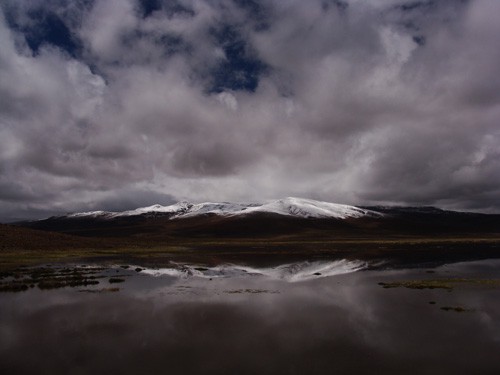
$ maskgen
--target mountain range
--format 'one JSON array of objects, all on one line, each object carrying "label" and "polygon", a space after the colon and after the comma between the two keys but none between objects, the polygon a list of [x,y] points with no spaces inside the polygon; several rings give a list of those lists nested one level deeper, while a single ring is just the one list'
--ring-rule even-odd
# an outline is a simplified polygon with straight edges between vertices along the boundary
[{"label": "mountain range", "polygon": [[237,216],[246,216],[258,213],[274,214],[302,218],[333,218],[337,219],[356,218],[367,216],[379,217],[384,215],[375,211],[358,207],[346,205],[292,197],[261,203],[239,203],[221,202],[217,203],[209,202],[195,204],[185,201],[179,202],[173,205],[165,206],[157,204],[132,210],[120,212],[98,211],[75,213],[62,216],[68,218],[91,218],[112,219],[122,217],[127,217],[144,215],[149,216],[167,216],[171,219],[180,219],[206,215],[215,215],[228,217]]},{"label": "mountain range", "polygon": [[271,266],[296,261],[331,260],[363,260],[382,267],[393,266],[429,266],[461,261],[496,258],[500,258],[500,215],[449,211],[433,207],[358,207],[298,198],[287,198],[261,203],[197,203],[181,202],[167,206],[156,205],[120,212],[98,211],[73,213],[40,220],[19,222],[14,225],[0,224],[0,268],[13,263],[38,262],[43,263],[73,259],[86,262],[107,261],[156,267],[174,262],[213,265],[232,263]]},{"label": "mountain range", "polygon": [[176,238],[244,238],[284,236],[289,239],[307,236],[308,238],[329,239],[393,238],[403,236],[493,236],[500,235],[500,215],[494,215],[448,211],[432,207],[359,207],[300,198],[290,197],[262,203],[241,203],[219,202],[191,203],[184,201],[169,206],[155,205],[121,212],[99,211],[83,212],[51,217],[43,220],[16,223],[21,226],[88,237],[138,237],[158,240]]}]

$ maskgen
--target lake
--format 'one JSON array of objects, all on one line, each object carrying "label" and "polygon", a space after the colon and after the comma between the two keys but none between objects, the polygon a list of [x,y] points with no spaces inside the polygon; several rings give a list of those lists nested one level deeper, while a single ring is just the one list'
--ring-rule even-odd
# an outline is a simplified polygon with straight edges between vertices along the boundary
[{"label": "lake", "polygon": [[[4,275],[2,285],[27,284],[27,290],[0,293],[0,374],[157,374],[161,373],[244,374],[372,374],[500,374],[500,260],[487,260],[452,264],[431,268],[389,269],[360,262],[344,261],[304,262],[257,268],[246,265],[221,265],[213,267],[178,263],[158,270],[134,265],[57,265],[20,269],[17,274]],[[66,286],[59,284],[62,279],[69,280]]]}]

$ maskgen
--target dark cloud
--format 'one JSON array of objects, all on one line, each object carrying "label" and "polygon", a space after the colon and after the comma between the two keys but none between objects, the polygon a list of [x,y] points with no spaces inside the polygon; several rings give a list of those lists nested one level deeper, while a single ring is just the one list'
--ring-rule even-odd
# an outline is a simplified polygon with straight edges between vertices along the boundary
[{"label": "dark cloud", "polygon": [[498,212],[500,119],[500,51],[497,47],[500,28],[496,18],[500,5],[496,0],[468,1],[457,0],[429,1],[380,0],[323,1],[197,0],[160,1],[140,0],[19,1],[7,0],[0,4],[0,208],[4,217],[29,212],[46,213],[86,209],[113,202],[114,209],[133,206],[135,191],[138,205],[155,203],[154,198],[202,200],[253,200],[295,195],[353,204],[406,203]]},{"label": "dark cloud", "polygon": [[28,191],[27,187],[21,185],[15,182],[3,181],[0,184],[0,192],[3,201],[8,202],[21,202],[27,200],[32,200],[37,197],[32,192]]},{"label": "dark cloud", "polygon": [[131,210],[140,207],[151,205],[151,202],[155,202],[159,204],[166,205],[176,203],[177,201],[173,196],[155,191],[130,188],[126,188],[122,189],[118,189],[114,192],[106,194],[102,197],[90,203],[88,207],[92,210],[101,210],[114,211]]},{"label": "dark cloud", "polygon": [[242,167],[252,161],[252,153],[237,148],[230,144],[221,142],[207,145],[200,144],[198,145],[193,145],[193,148],[181,147],[175,150],[173,156],[172,163],[175,173],[179,175],[203,176],[223,176],[233,174],[237,172],[237,168]]}]

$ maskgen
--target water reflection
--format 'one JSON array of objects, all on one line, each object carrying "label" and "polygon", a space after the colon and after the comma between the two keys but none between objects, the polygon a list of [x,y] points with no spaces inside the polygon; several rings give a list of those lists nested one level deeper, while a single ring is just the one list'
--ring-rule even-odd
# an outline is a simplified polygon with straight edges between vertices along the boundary
[{"label": "water reflection", "polygon": [[[52,290],[31,289],[23,293],[0,293],[0,372],[4,374],[169,373],[310,374],[353,373],[500,373],[500,293],[498,288],[466,285],[449,292],[445,290],[384,289],[377,283],[403,279],[450,277],[500,277],[499,263],[476,262],[438,268],[432,274],[422,270],[364,271],[294,283],[268,277],[182,278],[171,276],[156,277],[119,268],[107,270],[107,276],[118,274],[126,279],[118,292],[87,293],[78,290],[102,290],[104,285]],[[475,311],[461,313],[442,311],[441,306],[465,306]]]},{"label": "water reflection", "polygon": [[260,276],[275,280],[282,280],[290,282],[298,282],[320,278],[344,274],[358,271],[366,268],[368,264],[362,261],[341,259],[333,261],[306,261],[284,264],[272,267],[263,267],[259,268],[246,265],[228,264],[224,264],[210,267],[208,266],[172,263],[170,267],[157,269],[143,269],[143,273],[154,276],[172,276],[182,278],[196,277],[201,278],[230,278],[253,277]]}]

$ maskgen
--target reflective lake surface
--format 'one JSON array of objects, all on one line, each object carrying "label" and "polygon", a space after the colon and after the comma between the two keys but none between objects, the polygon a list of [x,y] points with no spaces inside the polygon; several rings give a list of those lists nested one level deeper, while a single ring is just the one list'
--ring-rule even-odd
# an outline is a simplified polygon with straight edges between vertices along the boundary
[{"label": "reflective lake surface", "polygon": [[[365,373],[416,374],[500,374],[500,262],[491,260],[447,265],[432,269],[374,270],[359,262],[305,262],[265,268],[255,268],[239,265],[204,266],[177,264],[161,269],[139,269],[135,266],[49,266],[62,274],[73,274],[75,269],[86,269],[96,282],[50,289],[50,282],[34,284],[25,291],[0,293],[0,374],[195,374],[342,374]],[[4,283],[14,280],[14,275],[5,276]]]}]

